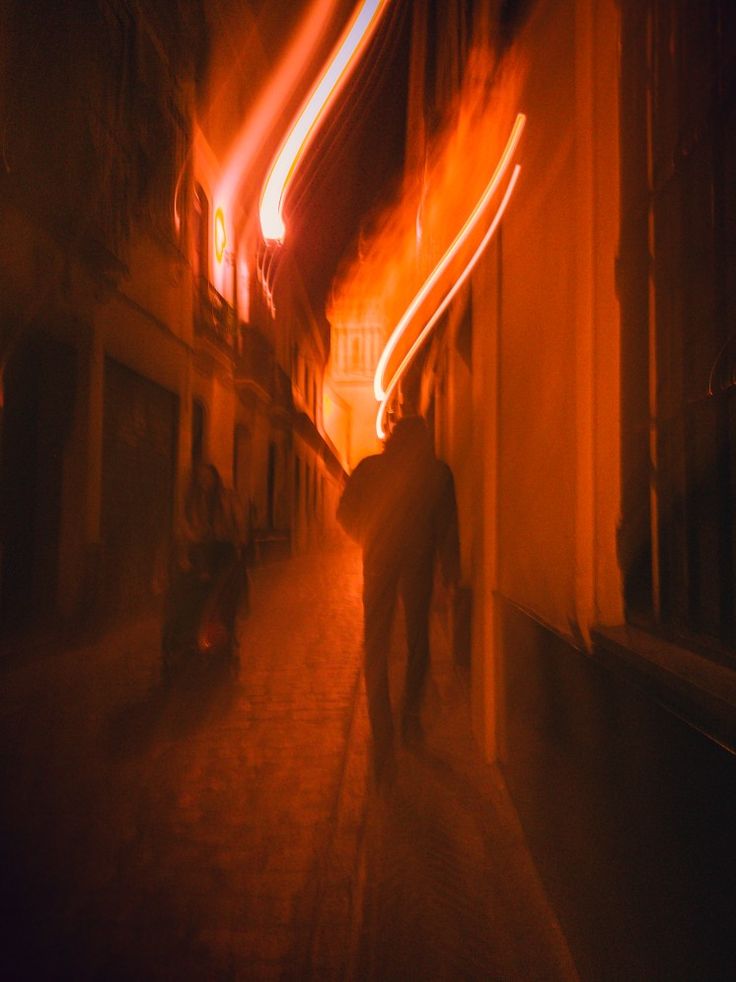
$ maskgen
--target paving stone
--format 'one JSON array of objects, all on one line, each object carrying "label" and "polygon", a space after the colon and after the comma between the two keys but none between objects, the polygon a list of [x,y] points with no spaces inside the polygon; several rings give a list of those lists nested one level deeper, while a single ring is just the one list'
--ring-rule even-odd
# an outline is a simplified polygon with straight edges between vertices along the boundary
[{"label": "paving stone", "polygon": [[[400,753],[396,787],[378,795],[368,780],[369,727],[361,676],[361,585],[359,555],[343,547],[261,568],[253,573],[252,614],[240,627],[241,673],[235,685],[169,692],[160,688],[157,648],[161,625],[149,615],[77,650],[15,661],[2,680],[0,739],[12,752],[1,774],[8,792],[2,817],[6,933],[14,940],[2,953],[0,976],[11,978],[321,980],[366,979],[570,979],[574,976],[495,771],[482,764],[467,726],[466,694],[453,672],[444,640],[435,629],[432,683],[427,704],[427,749],[421,754]],[[397,628],[392,654],[392,679],[400,685],[403,651]]]}]

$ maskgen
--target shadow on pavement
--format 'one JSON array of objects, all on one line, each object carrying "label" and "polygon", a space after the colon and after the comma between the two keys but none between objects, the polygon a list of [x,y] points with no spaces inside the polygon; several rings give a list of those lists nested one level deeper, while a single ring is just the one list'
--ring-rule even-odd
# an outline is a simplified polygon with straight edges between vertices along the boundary
[{"label": "shadow on pavement", "polygon": [[445,754],[425,747],[413,753],[401,752],[394,787],[373,797],[368,806],[364,836],[362,913],[353,978],[368,980],[430,979],[434,981],[531,979],[559,982],[574,977],[547,922],[547,912],[519,859],[523,845],[498,806],[494,790],[476,785]]},{"label": "shadow on pavement", "polygon": [[225,673],[211,672],[200,672],[182,676],[174,682],[160,683],[143,699],[128,703],[112,716],[107,726],[104,745],[111,756],[122,757],[143,752],[160,740],[176,740],[188,737],[214,719],[221,718],[233,705],[237,691],[237,682]]}]

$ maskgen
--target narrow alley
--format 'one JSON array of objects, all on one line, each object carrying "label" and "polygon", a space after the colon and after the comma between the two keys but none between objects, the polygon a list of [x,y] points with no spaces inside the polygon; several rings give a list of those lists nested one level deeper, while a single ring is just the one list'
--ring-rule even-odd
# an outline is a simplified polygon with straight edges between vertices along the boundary
[{"label": "narrow alley", "polygon": [[[4,0],[0,5],[0,774],[0,980],[148,980],[732,982],[736,955],[736,2],[731,0]],[[250,612],[236,619],[251,569]],[[399,593],[409,615],[390,620]],[[391,746],[392,712],[404,739]],[[199,672],[202,655],[222,671]]]},{"label": "narrow alley", "polygon": [[[4,922],[8,930],[1,973],[4,978],[205,979],[575,979],[563,940],[548,909],[497,774],[472,747],[462,680],[452,667],[440,625],[435,625],[433,670],[427,708],[427,746],[419,752],[402,751],[396,785],[376,793],[368,773],[368,726],[361,671],[360,567],[357,552],[341,546],[255,570],[252,613],[241,625],[241,672],[236,684],[164,691],[159,683],[158,620],[153,614],[91,646],[6,659],[2,688],[3,785],[7,791],[3,820]],[[395,671],[401,671],[401,649],[395,643]]]}]

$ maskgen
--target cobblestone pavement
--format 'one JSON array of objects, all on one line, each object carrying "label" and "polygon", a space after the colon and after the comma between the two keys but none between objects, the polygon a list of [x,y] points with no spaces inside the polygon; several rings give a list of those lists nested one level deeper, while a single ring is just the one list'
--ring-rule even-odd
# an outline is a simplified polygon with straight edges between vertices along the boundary
[{"label": "cobblestone pavement", "polygon": [[241,627],[241,678],[235,683],[166,691],[159,685],[158,621],[148,616],[93,645],[7,663],[1,674],[0,735],[3,747],[2,916],[6,937],[0,960],[2,978],[197,979],[574,979],[561,937],[548,911],[495,771],[482,765],[468,732],[464,689],[451,668],[441,633],[436,633],[426,748],[417,753],[401,752],[396,786],[380,794],[366,784],[368,727],[360,671],[360,572],[355,550],[335,550],[258,569],[254,577],[253,612]]},{"label": "cobblestone pavement", "polygon": [[[575,982],[578,977],[564,938],[547,902],[499,771],[484,761],[474,741],[470,724],[467,678],[454,667],[439,617],[432,624],[432,670],[424,711],[426,738],[421,749],[400,749],[396,781],[389,791],[368,797],[359,868],[361,909],[350,977],[370,982],[423,979],[438,982],[513,980]],[[392,647],[392,699],[400,695],[403,661],[397,624]]]}]

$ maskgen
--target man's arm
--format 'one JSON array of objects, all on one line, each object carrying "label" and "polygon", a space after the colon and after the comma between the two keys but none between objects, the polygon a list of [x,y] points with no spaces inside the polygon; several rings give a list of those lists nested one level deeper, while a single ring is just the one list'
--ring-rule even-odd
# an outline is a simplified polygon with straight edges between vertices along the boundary
[{"label": "man's arm", "polygon": [[442,580],[445,586],[456,586],[460,579],[460,553],[458,517],[453,475],[449,467],[443,463],[444,472],[439,517],[438,551]]},{"label": "man's arm", "polygon": [[364,532],[366,500],[366,472],[365,461],[361,461],[357,466],[348,479],[339,502],[336,516],[339,523],[348,535],[356,542],[362,542]]}]

